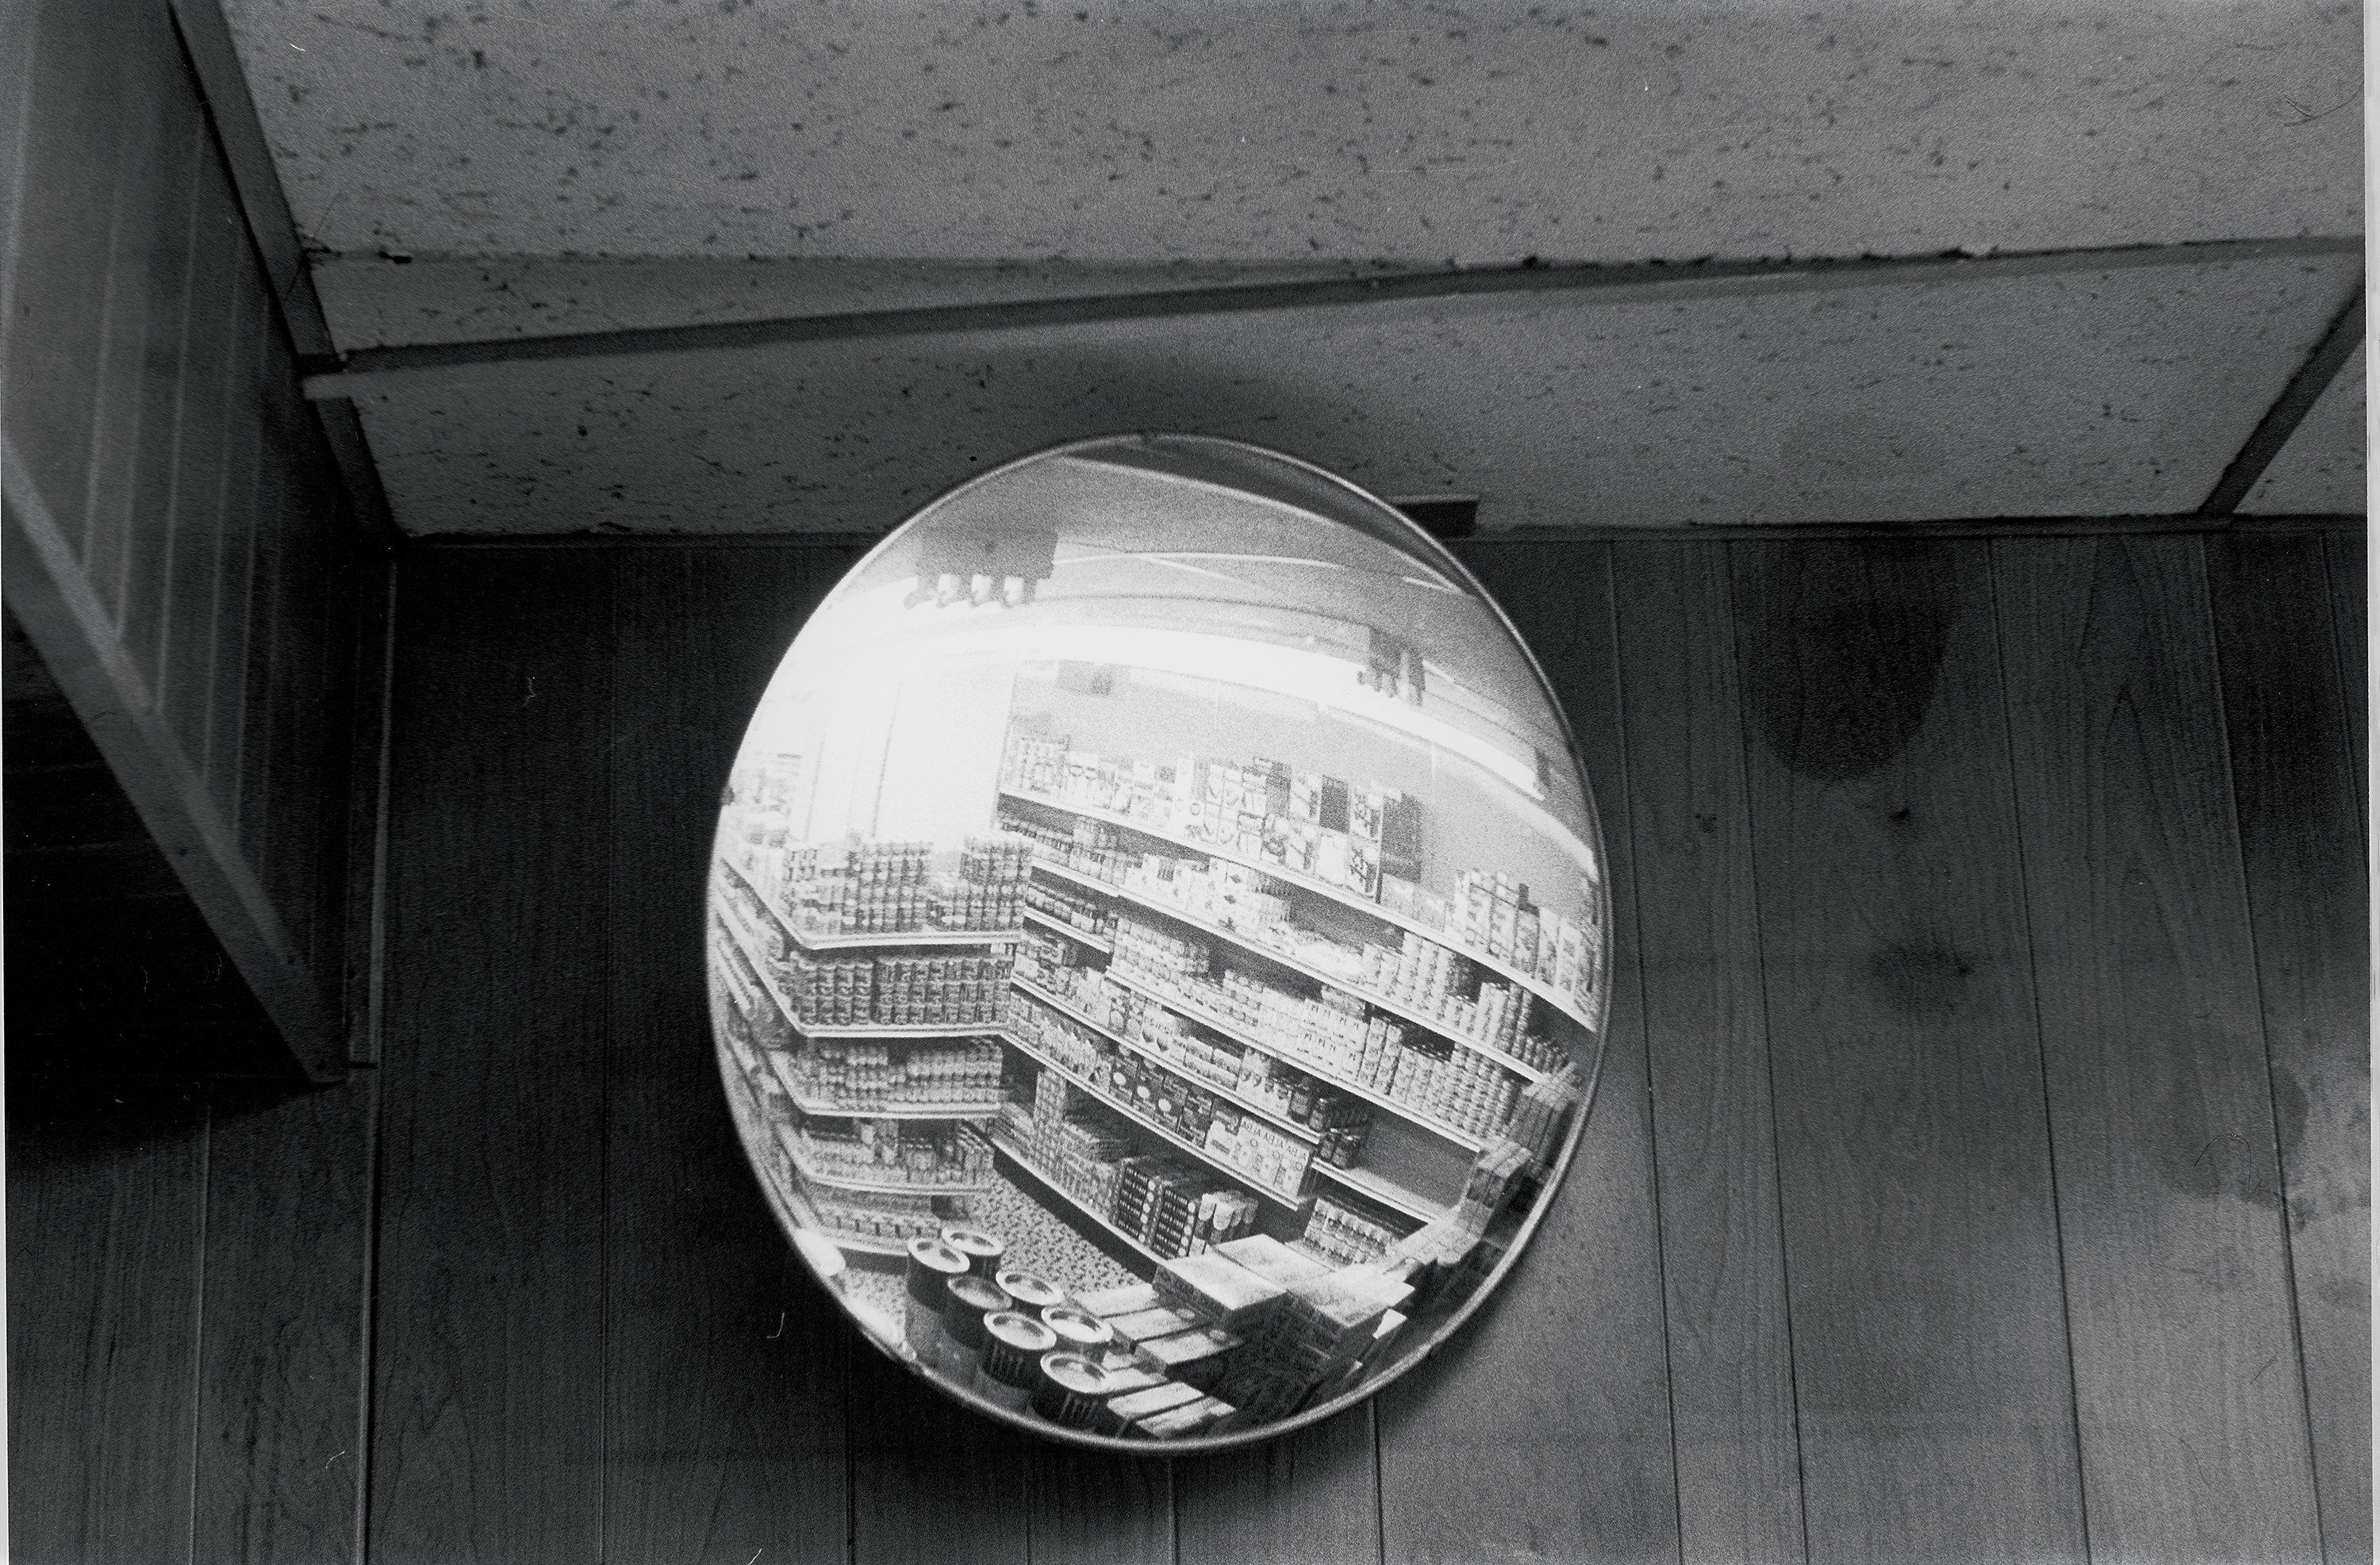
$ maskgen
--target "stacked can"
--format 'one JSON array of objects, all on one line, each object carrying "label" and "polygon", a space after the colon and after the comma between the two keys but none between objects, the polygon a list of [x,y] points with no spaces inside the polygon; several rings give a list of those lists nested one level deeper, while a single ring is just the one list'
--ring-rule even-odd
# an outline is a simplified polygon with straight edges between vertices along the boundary
[{"label": "stacked can", "polygon": [[1026,1409],[1038,1387],[1040,1356],[1056,1349],[1057,1336],[1040,1321],[1013,1310],[993,1311],[984,1318],[985,1341],[972,1389],[988,1400],[1013,1412]]},{"label": "stacked can", "polygon": [[1006,1254],[1006,1244],[1002,1239],[981,1230],[954,1225],[943,1228],[941,1236],[945,1244],[967,1257],[970,1270],[978,1277],[991,1281],[1001,1268],[1000,1263]]},{"label": "stacked can", "polygon": [[1044,1354],[1038,1363],[1035,1388],[1029,1402],[1034,1412],[1051,1422],[1069,1427],[1088,1427],[1100,1410],[1111,1385],[1111,1375],[1099,1365],[1079,1352],[1055,1351]]},{"label": "stacked can", "polygon": [[995,1272],[993,1279],[996,1285],[1014,1301],[1016,1309],[1037,1313],[1050,1306],[1063,1304],[1065,1296],[1063,1291],[1038,1274],[1020,1268],[1002,1268]]},{"label": "stacked can", "polygon": [[948,1280],[969,1273],[968,1259],[939,1238],[921,1236],[907,1241],[905,1271],[905,1341],[921,1364],[934,1364],[943,1350],[942,1309]]},{"label": "stacked can", "polygon": [[961,1385],[972,1385],[978,1368],[986,1339],[986,1317],[1011,1308],[1012,1301],[995,1284],[973,1272],[947,1279],[941,1321],[944,1333],[937,1364],[945,1376]]}]

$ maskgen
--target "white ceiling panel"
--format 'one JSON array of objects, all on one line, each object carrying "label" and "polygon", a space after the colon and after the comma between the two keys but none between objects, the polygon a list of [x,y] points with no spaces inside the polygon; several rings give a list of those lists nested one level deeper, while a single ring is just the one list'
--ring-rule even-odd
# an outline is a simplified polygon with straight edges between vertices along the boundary
[{"label": "white ceiling panel", "polygon": [[412,533],[880,529],[972,472],[1044,445],[1119,429],[1162,429],[1247,438],[1311,459],[1383,494],[1478,493],[1482,527],[1777,523],[2183,512],[2198,504],[2356,285],[2360,257],[2338,254],[1624,303],[1586,294],[1536,294],[790,346],[634,358],[497,365],[380,380],[357,403],[401,526]]},{"label": "white ceiling panel", "polygon": [[1956,248],[2046,249],[2361,231],[2361,13],[2341,0],[1744,0],[1616,4],[1247,3],[1238,0],[881,4],[881,0],[595,5],[506,0],[225,0],[300,233],[322,251],[502,254],[1518,261],[1931,253]]},{"label": "white ceiling panel", "polygon": [[2365,350],[2359,346],[2332,383],[2317,400],[2239,509],[2244,513],[2268,515],[2363,514],[2367,506]]}]

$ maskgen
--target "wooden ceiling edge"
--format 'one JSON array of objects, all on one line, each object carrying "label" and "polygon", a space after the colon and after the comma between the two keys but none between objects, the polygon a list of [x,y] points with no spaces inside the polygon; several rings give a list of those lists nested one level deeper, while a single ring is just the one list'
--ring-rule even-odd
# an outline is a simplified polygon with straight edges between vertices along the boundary
[{"label": "wooden ceiling edge", "polygon": [[271,151],[249,93],[235,43],[219,0],[165,0],[251,237],[263,261],[276,302],[301,360],[335,352],[335,345],[316,290]]},{"label": "wooden ceiling edge", "polygon": [[[335,345],[295,223],[219,0],[165,0],[198,98],[273,299],[276,314],[300,365],[335,353]],[[347,495],[358,529],[368,544],[385,552],[401,537],[353,404],[343,399],[309,397]]]},{"label": "wooden ceiling edge", "polygon": [[2362,254],[2359,236],[2315,236],[1975,255],[1956,251],[1927,256],[1508,266],[906,308],[369,348],[316,361],[303,382],[310,399],[349,397],[437,382],[494,366],[734,351],[784,345],[905,338],[1487,297],[1591,293],[1613,302],[1826,290],[1884,285],[1980,282],[2018,276],[2230,262],[2275,257]]},{"label": "wooden ceiling edge", "polygon": [[2250,494],[2363,340],[2366,321],[2364,287],[2360,284],[2232,459],[2199,510],[2207,516],[2228,516]]},{"label": "wooden ceiling edge", "polygon": [[[1679,542],[1688,540],[1917,540],[1951,538],[2052,537],[2222,533],[2269,535],[2335,532],[2361,536],[2366,529],[2366,516],[2357,514],[2205,516],[2195,512],[2149,516],[1960,518],[1915,522],[1621,526],[1547,526],[1488,529],[1451,541],[1454,545],[1562,542]],[[715,533],[431,534],[407,536],[401,546],[407,552],[576,549],[638,551],[677,549],[818,549],[866,550],[889,536],[884,532],[840,531],[811,533]]]}]

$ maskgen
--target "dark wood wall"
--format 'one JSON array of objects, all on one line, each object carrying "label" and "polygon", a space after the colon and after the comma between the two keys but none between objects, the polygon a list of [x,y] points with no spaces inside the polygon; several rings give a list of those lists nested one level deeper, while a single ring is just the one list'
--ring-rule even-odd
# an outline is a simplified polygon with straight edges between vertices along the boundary
[{"label": "dark wood wall", "polygon": [[301,398],[285,312],[252,242],[175,25],[162,3],[26,2],[0,16],[0,406],[7,601],[195,903],[301,1063],[319,1077],[342,1064],[349,731],[359,590],[370,585],[352,511],[319,422]]},{"label": "dark wood wall", "polygon": [[698,906],[717,794],[749,709],[784,644],[851,556],[804,547],[422,549],[401,566],[386,1045],[379,1068],[308,1094],[176,1086],[10,1098],[11,1520],[19,1560],[114,1560],[1134,1562],[2369,1560],[2362,539],[2355,533],[1884,542],[1466,544],[1546,663],[1579,731],[1615,860],[1621,959],[1608,1070],[1579,1158],[1532,1251],[1466,1336],[1363,1410],[1257,1452],[1169,1464],[1080,1456],[977,1424],[856,1345],[773,1230],[721,1103],[703,1011]]}]

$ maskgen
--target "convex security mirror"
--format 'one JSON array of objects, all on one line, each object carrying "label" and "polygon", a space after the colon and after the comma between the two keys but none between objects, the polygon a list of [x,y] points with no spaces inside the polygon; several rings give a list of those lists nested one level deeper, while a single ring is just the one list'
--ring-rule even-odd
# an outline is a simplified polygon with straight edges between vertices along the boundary
[{"label": "convex security mirror", "polygon": [[896,530],[831,592],[786,653],[741,744],[714,843],[707,960],[718,1057],[742,1143],[788,1236],[876,1346],[978,1411],[1066,1441],[1167,1452],[1247,1443],[1315,1421],[1371,1393],[1459,1326],[1514,1262],[1575,1147],[1599,1056],[1609,967],[1608,900],[1597,819],[1561,716],[1526,648],[1461,564],[1392,507],[1298,460],[1212,438],[1139,436],[1087,441],[1018,461],[955,490]]}]

